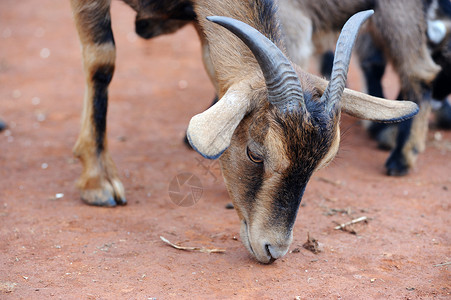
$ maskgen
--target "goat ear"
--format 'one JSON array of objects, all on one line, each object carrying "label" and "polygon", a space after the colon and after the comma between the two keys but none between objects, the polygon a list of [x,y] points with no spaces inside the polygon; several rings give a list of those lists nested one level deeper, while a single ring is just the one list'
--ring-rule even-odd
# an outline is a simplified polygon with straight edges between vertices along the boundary
[{"label": "goat ear", "polygon": [[348,89],[345,89],[341,103],[342,107],[342,111],[352,116],[362,119],[387,123],[391,123],[400,122],[411,118],[417,114],[419,110],[418,105],[410,101],[405,101],[389,100],[375,97]]},{"label": "goat ear", "polygon": [[222,154],[230,145],[232,136],[236,128],[241,121],[248,110],[249,105],[249,101],[247,97],[246,89],[232,86],[218,102],[207,110],[193,117],[190,122],[187,131],[187,137],[192,147],[204,157],[210,159],[215,159],[221,156]]},{"label": "goat ear", "polygon": [[[342,97],[340,105],[342,111],[352,116],[362,119],[380,122],[389,123],[401,122],[402,121],[411,118],[418,113],[419,109],[418,105],[410,101],[401,101],[389,100],[368,95],[364,93],[345,88]],[[320,94],[324,93],[328,84],[326,80],[298,69],[298,73],[302,73],[317,89]]]}]

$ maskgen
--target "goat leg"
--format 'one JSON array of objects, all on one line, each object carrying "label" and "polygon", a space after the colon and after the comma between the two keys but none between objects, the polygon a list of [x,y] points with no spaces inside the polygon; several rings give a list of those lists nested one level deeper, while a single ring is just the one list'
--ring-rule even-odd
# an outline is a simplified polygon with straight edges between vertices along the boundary
[{"label": "goat leg", "polygon": [[82,48],[83,61],[86,83],[81,131],[73,151],[75,156],[79,158],[83,166],[83,172],[77,183],[83,201],[91,205],[104,206],[113,206],[126,203],[124,189],[119,179],[115,165],[107,149],[106,122],[108,95],[108,87],[113,75],[115,60],[115,47],[110,18],[110,0],[71,0],[75,23],[77,28]]},{"label": "goat leg", "polygon": [[428,128],[428,122],[431,109],[430,100],[429,102],[430,93],[425,93],[419,105],[420,109],[419,113],[413,118],[398,124],[398,130],[396,144],[385,165],[387,170],[387,174],[393,176],[401,176],[407,174],[409,171],[415,164],[419,154],[425,150],[425,145]]}]

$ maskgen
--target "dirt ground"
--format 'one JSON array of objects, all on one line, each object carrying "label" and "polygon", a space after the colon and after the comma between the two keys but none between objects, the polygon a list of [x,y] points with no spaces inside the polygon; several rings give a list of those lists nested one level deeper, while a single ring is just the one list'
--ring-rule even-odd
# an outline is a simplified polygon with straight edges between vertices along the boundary
[{"label": "dirt ground", "polygon": [[[451,133],[432,128],[428,137],[427,149],[410,175],[400,178],[390,178],[384,175],[383,165],[388,153],[376,149],[376,144],[368,138],[359,121],[345,116],[342,124],[343,140],[339,156],[332,165],[317,174],[309,184],[296,222],[291,250],[285,257],[270,265],[259,264],[248,254],[239,237],[239,222],[236,213],[224,207],[230,201],[216,162],[206,160],[184,146],[182,141],[189,118],[207,108],[214,92],[201,63],[199,44],[193,29],[188,27],[174,35],[146,41],[137,38],[133,31],[134,13],[121,2],[113,2],[113,24],[118,51],[116,72],[111,86],[108,120],[109,147],[127,191],[128,206],[113,208],[90,207],[82,203],[74,184],[81,171],[81,164],[73,158],[71,150],[78,134],[84,86],[79,45],[68,1],[44,0],[1,0],[0,5],[0,115],[9,125],[9,129],[0,134],[0,299],[225,299],[319,299],[450,299],[451,287],[450,265],[443,264],[451,260],[451,161]],[[182,172],[192,173],[200,179],[203,189],[202,198],[192,207],[180,207],[171,202],[168,191],[170,180]],[[160,241],[160,235],[180,245],[227,249],[225,253],[205,253],[176,250]],[[333,229],[338,224],[366,216],[369,221],[354,225],[355,234]],[[318,241],[321,253],[315,254],[303,248],[309,234]],[[390,77],[384,82],[394,96],[396,80]],[[353,72],[350,86],[359,87],[358,73]]]}]

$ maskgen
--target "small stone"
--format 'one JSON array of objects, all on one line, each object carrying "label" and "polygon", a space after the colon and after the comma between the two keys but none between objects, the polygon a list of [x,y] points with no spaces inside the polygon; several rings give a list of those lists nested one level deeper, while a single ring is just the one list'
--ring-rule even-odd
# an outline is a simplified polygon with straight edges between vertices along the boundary
[{"label": "small stone", "polygon": [[188,83],[186,80],[180,80],[178,83],[178,85],[179,89],[183,90],[187,88],[189,84]]},{"label": "small stone", "polygon": [[33,105],[37,105],[40,104],[40,98],[38,97],[33,97],[32,100],[31,99]]},{"label": "small stone", "polygon": [[40,57],[45,59],[49,57],[50,55],[50,50],[48,48],[44,48],[42,49],[41,49],[40,53]]},{"label": "small stone", "polygon": [[233,203],[229,202],[231,203],[227,203],[225,207],[227,209],[234,209],[234,207]]},{"label": "small stone", "polygon": [[438,131],[434,133],[434,139],[437,141],[441,141],[443,138],[442,133]]},{"label": "small stone", "polygon": [[12,94],[13,98],[18,99],[16,98],[20,98],[22,94],[20,90],[14,90]]}]

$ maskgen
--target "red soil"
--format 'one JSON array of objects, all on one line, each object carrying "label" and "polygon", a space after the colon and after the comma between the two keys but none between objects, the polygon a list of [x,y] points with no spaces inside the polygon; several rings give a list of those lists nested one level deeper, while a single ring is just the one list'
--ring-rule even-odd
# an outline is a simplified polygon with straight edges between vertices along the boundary
[{"label": "red soil", "polygon": [[[208,298],[317,299],[388,299],[451,299],[450,265],[438,265],[451,260],[451,173],[450,169],[451,133],[432,129],[429,134],[426,152],[420,157],[417,167],[406,178],[385,177],[383,165],[388,154],[376,149],[376,144],[368,138],[359,121],[345,116],[342,126],[344,134],[339,156],[331,166],[315,175],[307,188],[295,227],[291,252],[271,265],[261,265],[249,256],[239,237],[239,223],[235,211],[224,209],[229,199],[216,162],[202,159],[183,145],[182,140],[190,117],[206,108],[215,94],[201,63],[199,44],[194,30],[188,27],[173,35],[148,41],[138,39],[133,32],[133,11],[121,3],[113,2],[113,24],[118,50],[116,72],[111,86],[108,122],[109,147],[127,191],[128,206],[115,208],[90,207],[81,202],[74,184],[81,171],[81,164],[72,157],[71,149],[78,134],[84,85],[79,45],[68,1],[1,0],[0,8],[0,114],[10,127],[0,138],[0,299],[135,299]],[[180,207],[170,201],[167,189],[172,178],[183,171],[197,174],[204,188],[202,198],[193,207]],[[177,250],[163,243],[160,236],[183,245],[226,249],[225,253],[210,254]],[[368,222],[354,225],[355,234],[333,229],[336,225],[366,215]],[[321,253],[315,254],[303,248],[308,233],[319,242]],[[358,73],[353,73],[351,84],[359,86]],[[59,193],[65,194],[61,199],[54,196]]]}]

